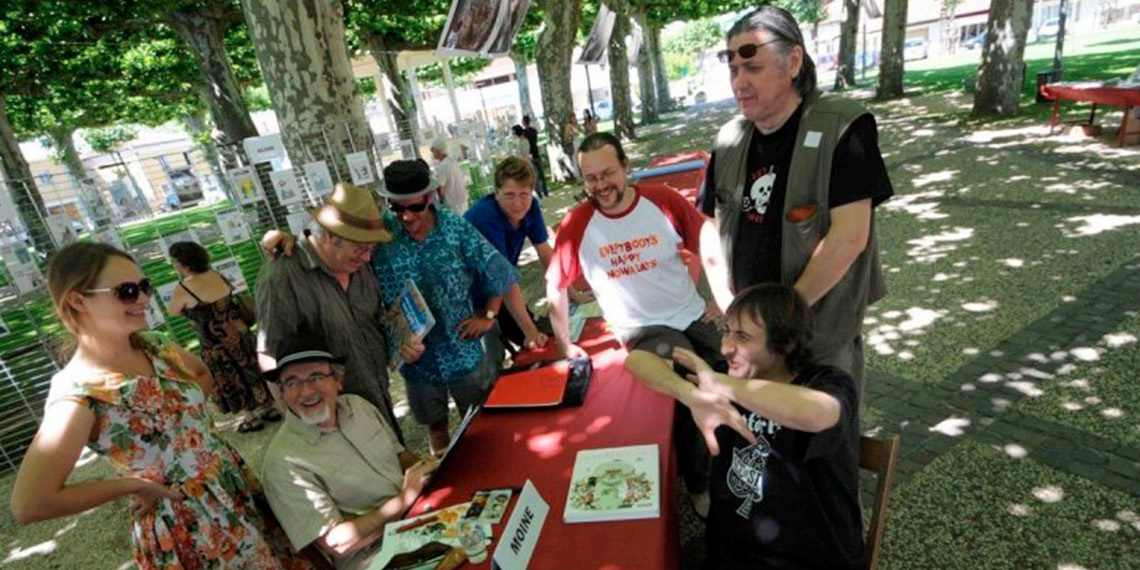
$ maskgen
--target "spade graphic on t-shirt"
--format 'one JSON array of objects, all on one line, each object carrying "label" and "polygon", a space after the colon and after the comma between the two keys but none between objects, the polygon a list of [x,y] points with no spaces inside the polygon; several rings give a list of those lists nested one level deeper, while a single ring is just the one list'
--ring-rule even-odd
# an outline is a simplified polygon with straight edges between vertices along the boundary
[{"label": "spade graphic on t-shirt", "polygon": [[771,194],[776,183],[777,175],[773,169],[758,178],[751,184],[747,198],[744,205],[745,212],[750,212],[760,215],[765,214],[769,204]]},{"label": "spade graphic on t-shirt", "polygon": [[753,504],[763,501],[763,492],[764,474],[767,458],[771,452],[771,446],[762,435],[757,435],[757,443],[746,447],[733,449],[732,464],[726,476],[729,489],[737,497],[744,500],[735,512],[743,518],[749,518]]}]

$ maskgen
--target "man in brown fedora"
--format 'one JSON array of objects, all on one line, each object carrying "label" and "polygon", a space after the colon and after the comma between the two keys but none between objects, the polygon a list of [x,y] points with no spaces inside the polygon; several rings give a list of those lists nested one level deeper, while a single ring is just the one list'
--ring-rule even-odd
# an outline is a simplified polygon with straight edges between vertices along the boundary
[{"label": "man in brown fedora", "polygon": [[[392,240],[392,235],[385,227],[376,200],[369,191],[349,184],[340,183],[322,206],[311,211],[314,220],[308,233],[298,239],[292,255],[264,265],[257,280],[256,297],[260,330],[258,334],[259,363],[264,371],[276,368],[276,352],[283,340],[303,331],[319,336],[331,350],[346,357],[346,371],[343,381],[345,392],[363,397],[384,413],[395,430],[400,434],[389,392],[388,349],[380,320],[382,301],[379,285],[369,264],[375,244]],[[423,344],[410,343],[398,350],[408,363],[417,360],[424,350]]]}]

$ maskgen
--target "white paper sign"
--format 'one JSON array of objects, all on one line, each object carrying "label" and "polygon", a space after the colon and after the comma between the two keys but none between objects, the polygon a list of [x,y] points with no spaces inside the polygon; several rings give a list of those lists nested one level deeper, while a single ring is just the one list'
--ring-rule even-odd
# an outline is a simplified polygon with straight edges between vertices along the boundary
[{"label": "white paper sign", "polygon": [[250,163],[255,164],[273,161],[271,160],[285,156],[285,149],[281,138],[279,134],[275,134],[257,137],[251,137],[244,139],[243,146]]},{"label": "white paper sign", "polygon": [[308,225],[312,217],[309,213],[305,211],[292,213],[287,215],[287,220],[290,232],[295,236],[302,236],[305,229]]},{"label": "white paper sign", "polygon": [[240,293],[248,290],[248,285],[239,265],[235,258],[227,258],[213,263],[213,269],[224,276],[234,288],[234,293]]},{"label": "white paper sign", "polygon": [[532,482],[528,479],[500,538],[493,557],[494,562],[503,570],[522,570],[526,568],[533,553],[550,507],[541,497]]},{"label": "white paper sign", "polygon": [[269,172],[270,179],[273,186],[282,205],[286,205],[300,202],[303,198],[301,188],[292,168],[278,171]]},{"label": "white paper sign", "polygon": [[218,212],[216,216],[217,222],[224,240],[227,245],[234,245],[242,243],[250,239],[250,234],[244,219],[243,214],[240,210],[235,209]]},{"label": "white paper sign", "polygon": [[166,320],[161,308],[159,307],[157,298],[151,297],[146,308],[146,319],[148,324],[148,328],[153,329],[159,328]]},{"label": "white paper sign", "polygon": [[367,151],[362,151],[345,155],[345,159],[350,171],[352,183],[356,185],[362,185],[371,183],[375,180],[370,159]]},{"label": "white paper sign", "polygon": [[169,307],[174,291],[180,283],[177,281],[157,286],[155,289],[157,292],[160,299],[165,306]]},{"label": "white paper sign", "polygon": [[318,161],[305,164],[303,170],[313,196],[318,199],[331,193],[334,187],[334,183],[329,171],[326,161]]},{"label": "white paper sign", "polygon": [[251,166],[236,168],[227,172],[232,187],[237,194],[241,204],[247,204],[256,202],[262,199],[263,192],[261,186],[256,170]]}]

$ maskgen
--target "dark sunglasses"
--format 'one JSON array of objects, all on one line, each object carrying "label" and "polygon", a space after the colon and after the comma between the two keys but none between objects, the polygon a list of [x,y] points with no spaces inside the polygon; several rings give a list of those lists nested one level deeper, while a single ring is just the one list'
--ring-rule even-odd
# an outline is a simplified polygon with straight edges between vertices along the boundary
[{"label": "dark sunglasses", "polygon": [[389,207],[394,213],[399,214],[409,210],[414,213],[418,213],[422,212],[428,208],[430,202],[426,202],[417,204],[408,205],[406,206],[389,201]]},{"label": "dark sunglasses", "polygon": [[760,47],[783,40],[782,37],[759,44],[744,44],[737,50],[727,49],[717,52],[717,57],[720,62],[725,63],[730,63],[738,55],[743,59],[749,59],[755,56],[758,52]]},{"label": "dark sunglasses", "polygon": [[91,294],[109,292],[114,293],[121,302],[126,303],[134,303],[139,297],[140,293],[145,294],[149,297],[152,293],[153,289],[151,282],[148,278],[144,278],[138,282],[125,282],[113,287],[109,287],[85,290],[85,294]]}]

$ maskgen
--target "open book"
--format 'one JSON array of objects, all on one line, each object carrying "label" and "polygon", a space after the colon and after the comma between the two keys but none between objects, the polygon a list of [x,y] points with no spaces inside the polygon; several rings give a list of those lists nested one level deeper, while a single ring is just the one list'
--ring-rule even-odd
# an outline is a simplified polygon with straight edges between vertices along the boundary
[{"label": "open book", "polygon": [[398,347],[410,339],[421,342],[435,324],[435,320],[415,282],[407,278],[403,291],[388,307],[386,315],[386,322],[391,331],[390,338],[397,350],[393,362],[396,369],[402,367],[403,361],[399,354]]}]

